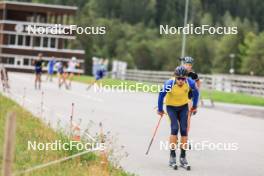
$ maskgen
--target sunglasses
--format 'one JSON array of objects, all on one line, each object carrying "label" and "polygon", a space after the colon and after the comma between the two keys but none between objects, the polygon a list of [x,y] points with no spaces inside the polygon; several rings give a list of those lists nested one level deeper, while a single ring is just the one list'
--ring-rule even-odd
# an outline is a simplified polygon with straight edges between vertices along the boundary
[{"label": "sunglasses", "polygon": [[185,81],[187,79],[184,77],[177,77],[176,79],[178,80]]}]

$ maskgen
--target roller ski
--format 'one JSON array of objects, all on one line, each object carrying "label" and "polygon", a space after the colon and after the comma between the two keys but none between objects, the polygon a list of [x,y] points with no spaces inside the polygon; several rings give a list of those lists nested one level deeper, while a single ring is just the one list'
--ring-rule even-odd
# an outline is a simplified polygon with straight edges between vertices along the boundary
[{"label": "roller ski", "polygon": [[180,167],[181,167],[189,171],[190,169],[191,171],[191,167],[188,163],[185,157],[184,158],[180,158]]},{"label": "roller ski", "polygon": [[94,85],[92,84],[88,85],[88,87],[86,89],[87,91],[91,89],[90,88]]},{"label": "roller ski", "polygon": [[90,83],[86,89],[87,91],[91,89],[93,85],[94,87],[97,83],[97,81],[93,81],[91,84]]},{"label": "roller ski", "polygon": [[178,169],[178,165],[176,163],[176,157],[172,157],[171,155],[169,162],[169,166],[173,168],[175,170],[177,170]]}]

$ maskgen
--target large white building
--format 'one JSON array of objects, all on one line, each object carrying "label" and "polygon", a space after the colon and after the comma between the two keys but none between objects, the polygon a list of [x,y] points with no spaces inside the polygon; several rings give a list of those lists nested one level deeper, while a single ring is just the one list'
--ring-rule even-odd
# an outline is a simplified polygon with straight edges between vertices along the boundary
[{"label": "large white building", "polygon": [[60,29],[69,27],[74,20],[74,16],[76,12],[77,8],[72,6],[52,5],[32,3],[14,2],[2,1],[4,2],[0,2],[0,63],[4,63],[6,67],[11,70],[30,71],[34,70],[32,63],[33,60],[37,58],[38,53],[43,53],[43,59],[46,63],[53,55],[58,60],[66,62],[73,57],[76,57],[78,62],[80,63],[79,73],[84,73],[84,58],[85,54],[84,50],[72,49],[72,44],[76,37],[74,34],[55,34],[48,31],[43,34],[28,32],[29,27],[45,28]]}]

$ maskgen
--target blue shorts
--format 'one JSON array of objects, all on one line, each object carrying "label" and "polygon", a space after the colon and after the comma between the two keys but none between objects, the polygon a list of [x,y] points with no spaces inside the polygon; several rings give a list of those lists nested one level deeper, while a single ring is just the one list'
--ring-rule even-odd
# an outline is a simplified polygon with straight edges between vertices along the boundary
[{"label": "blue shorts", "polygon": [[36,75],[37,74],[41,74],[42,73],[42,69],[40,67],[36,67],[35,70]]},{"label": "blue shorts", "polygon": [[62,68],[58,68],[58,72],[59,74],[63,74],[64,73],[64,69]]},{"label": "blue shorts", "polygon": [[103,78],[104,76],[104,71],[100,70],[98,72],[97,70],[96,78],[94,79],[98,80]]},{"label": "blue shorts", "polygon": [[[171,135],[177,135],[178,133],[179,127],[180,129],[181,136],[187,136],[188,117],[188,104],[186,104],[182,106],[167,106],[167,112],[170,118],[171,122]],[[180,124],[180,128],[179,126]]]}]

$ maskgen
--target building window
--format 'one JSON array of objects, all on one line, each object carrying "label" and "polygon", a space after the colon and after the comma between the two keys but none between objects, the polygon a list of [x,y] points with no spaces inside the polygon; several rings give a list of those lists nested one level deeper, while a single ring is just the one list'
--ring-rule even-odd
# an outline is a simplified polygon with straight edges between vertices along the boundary
[{"label": "building window", "polygon": [[21,60],[17,60],[16,63],[16,65],[21,65]]},{"label": "building window", "polygon": [[15,45],[16,40],[16,36],[14,35],[8,35],[8,45]]},{"label": "building window", "polygon": [[34,22],[34,16],[27,16],[26,19],[28,22]]},{"label": "building window", "polygon": [[14,64],[15,62],[15,58],[11,57],[9,58],[8,59],[8,64]]},{"label": "building window", "polygon": [[2,59],[2,63],[7,64],[12,64],[13,66],[14,62],[14,58],[10,57],[3,57]]},{"label": "building window", "polygon": [[51,38],[50,41],[50,48],[55,48],[56,46],[56,39],[55,38]]},{"label": "building window", "polygon": [[30,43],[31,37],[30,36],[26,36],[25,39],[25,45],[27,46],[31,46]]},{"label": "building window", "polygon": [[30,64],[29,59],[30,58],[24,58],[23,63],[23,65],[28,66],[29,66],[29,62]]},{"label": "building window", "polygon": [[64,39],[63,42],[64,42],[64,46],[62,46],[66,49],[68,49],[69,45],[68,47],[68,40]]},{"label": "building window", "polygon": [[18,45],[23,45],[23,36],[22,35],[18,35]]},{"label": "building window", "polygon": [[40,47],[41,42],[41,38],[39,37],[34,37],[34,47]]},{"label": "building window", "polygon": [[43,39],[43,47],[48,47],[48,39],[49,38],[45,37]]},{"label": "building window", "polygon": [[35,22],[39,23],[40,21],[40,15],[36,15],[35,18]]}]

